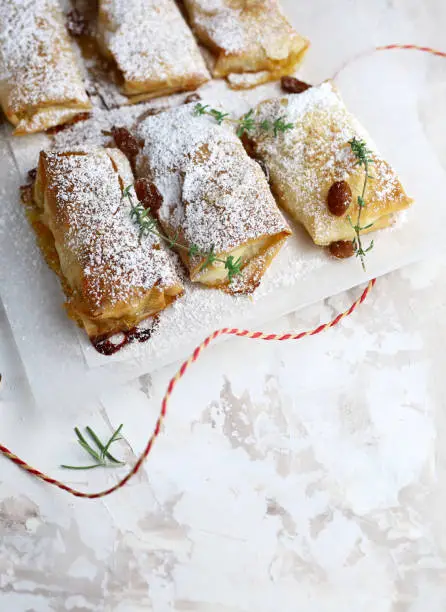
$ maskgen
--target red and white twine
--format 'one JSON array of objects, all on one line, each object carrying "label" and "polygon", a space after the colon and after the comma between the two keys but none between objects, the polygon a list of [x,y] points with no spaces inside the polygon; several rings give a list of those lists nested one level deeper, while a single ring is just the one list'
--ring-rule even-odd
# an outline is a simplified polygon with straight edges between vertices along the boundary
[{"label": "red and white twine", "polygon": [[[159,435],[167,414],[168,405],[175,387],[185,375],[187,371],[199,358],[208,346],[219,337],[225,335],[230,335],[244,338],[271,341],[285,341],[292,340],[297,341],[307,337],[316,335],[326,331],[336,326],[344,319],[352,314],[365,300],[375,284],[375,278],[368,285],[359,298],[344,312],[339,314],[332,320],[313,329],[295,334],[288,333],[284,334],[275,334],[237,329],[224,328],[215,331],[202,342],[182,365],[170,382],[163,398],[159,414],[154,430],[149,439],[144,450],[133,467],[121,480],[111,487],[96,493],[90,493],[77,490],[41,472],[16,455],[5,446],[0,443],[0,453],[19,467],[36,478],[67,492],[76,497],[90,499],[102,498],[124,487],[134,475],[136,475],[151,451],[155,442]],[[429,47],[407,44],[391,44],[377,47],[371,51],[410,50],[415,50],[446,58],[446,53]],[[337,74],[341,72],[347,65],[346,63]],[[357,57],[369,54],[367,52]],[[349,60],[349,64],[355,60]]]},{"label": "red and white twine", "polygon": [[434,56],[446,58],[446,52],[440,51],[430,47],[411,44],[390,44],[388,45],[378,46],[374,48],[366,50],[351,58],[340,67],[332,78],[336,79],[341,72],[358,60],[373,54],[373,53],[381,51],[406,50],[427,53]]}]

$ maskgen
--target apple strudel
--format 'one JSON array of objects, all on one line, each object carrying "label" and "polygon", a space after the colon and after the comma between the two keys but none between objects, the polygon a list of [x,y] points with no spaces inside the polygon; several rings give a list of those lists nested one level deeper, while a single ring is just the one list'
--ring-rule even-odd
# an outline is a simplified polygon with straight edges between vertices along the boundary
[{"label": "apple strudel", "polygon": [[[145,118],[136,127],[136,137],[144,144],[136,160],[136,176],[149,184],[149,201],[144,204],[151,208],[169,239],[181,245],[177,250],[190,275],[191,280],[208,286],[222,288],[231,293],[250,293],[257,287],[263,274],[291,232],[271,193],[265,176],[258,163],[248,157],[240,141],[232,130],[216,123],[214,118],[196,115],[194,103]],[[228,259],[239,262],[242,274],[232,279]]]},{"label": "apple strudel", "polygon": [[123,196],[124,188],[133,184],[133,174],[126,156],[116,149],[94,148],[62,152],[41,152],[37,173],[33,188],[33,205],[31,220],[47,262],[59,274],[67,298],[66,307],[69,316],[84,328],[92,340],[108,337],[116,333],[130,330],[143,320],[163,310],[184,291],[167,250],[154,235],[142,237],[132,220],[129,200]]},{"label": "apple strudel", "polygon": [[[308,41],[296,32],[284,15],[277,0],[200,0],[184,0],[191,24],[199,40],[211,53],[214,59],[213,74],[216,78],[228,77],[229,84],[234,89],[247,89],[278,78],[294,71],[303,58],[309,45]],[[235,75],[242,73],[251,73],[249,79],[240,78]]]},{"label": "apple strudel", "polygon": [[122,89],[131,102],[138,102],[143,100],[176,92],[194,90],[210,78],[206,66],[193,36],[174,1],[175,0],[100,0],[98,26],[100,47],[105,56],[114,61],[123,79]]},{"label": "apple strudel", "polygon": [[[335,86],[329,81],[318,86],[306,89],[303,93],[285,96],[263,102],[257,108],[255,114],[257,126],[265,121],[272,125],[279,120],[290,128],[274,136],[273,132],[259,129],[245,137],[245,145],[250,154],[264,163],[269,171],[271,187],[281,207],[287,211],[295,221],[303,225],[317,246],[327,246],[340,241],[351,241],[355,239],[354,223],[357,217],[361,197],[365,202],[360,216],[363,234],[387,227],[392,224],[398,212],[409,207],[413,202],[406,194],[394,170],[377,152],[370,138],[359,123],[346,108]],[[362,193],[364,185],[364,167],[360,167],[354,152],[354,144],[367,144],[367,154],[370,158],[370,178],[363,198]]]},{"label": "apple strudel", "polygon": [[15,127],[14,134],[19,135],[42,131],[69,121],[79,114],[89,110],[91,106],[83,85],[76,57],[64,25],[63,17],[57,0],[0,0],[0,103],[7,118]]}]

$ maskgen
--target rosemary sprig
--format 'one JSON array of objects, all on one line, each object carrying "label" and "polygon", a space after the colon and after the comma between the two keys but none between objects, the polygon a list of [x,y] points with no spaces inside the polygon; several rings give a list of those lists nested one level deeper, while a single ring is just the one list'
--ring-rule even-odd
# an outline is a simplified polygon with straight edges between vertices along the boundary
[{"label": "rosemary sprig", "polygon": [[364,272],[366,270],[365,261],[365,257],[374,247],[373,239],[369,245],[365,250],[362,244],[361,236],[361,232],[371,228],[375,224],[371,223],[365,226],[361,226],[361,217],[363,209],[366,206],[365,197],[368,181],[374,178],[369,173],[369,165],[374,163],[372,156],[372,151],[369,150],[365,141],[354,138],[348,142],[356,159],[356,166],[364,167],[365,173],[362,194],[357,198],[358,206],[358,212],[356,224],[353,223],[351,217],[348,216],[349,223],[355,232],[355,237],[353,243],[356,256],[360,258]]},{"label": "rosemary sprig", "polygon": [[150,213],[150,210],[145,208],[142,203],[134,201],[131,192],[132,186],[130,185],[123,190],[123,197],[128,197],[131,207],[130,215],[135,224],[139,226],[140,230],[140,238],[152,234],[164,241],[170,249],[175,247],[181,250],[188,252],[189,257],[201,257],[205,258],[201,267],[201,271],[216,262],[223,264],[228,276],[229,282],[232,282],[233,278],[241,273],[242,264],[243,262],[241,256],[235,259],[232,255],[225,258],[218,257],[215,253],[214,246],[208,251],[201,249],[195,244],[187,246],[178,241],[178,233],[173,237],[168,237],[159,230],[157,222]]},{"label": "rosemary sprig", "polygon": [[117,467],[124,464],[124,462],[118,460],[111,454],[109,449],[113,443],[121,439],[120,435],[123,425],[121,424],[104,445],[95,432],[90,427],[86,427],[86,431],[92,440],[96,447],[96,448],[89,444],[77,426],[74,429],[79,445],[94,459],[95,463],[85,466],[73,466],[64,464],[60,466],[65,469],[76,470],[87,470],[99,467]]},{"label": "rosemary sprig", "polygon": [[204,105],[198,102],[194,109],[195,116],[206,115],[213,117],[220,126],[225,121],[237,125],[237,136],[242,137],[245,133],[249,133],[258,127],[262,130],[267,132],[272,131],[276,138],[279,133],[283,133],[293,128],[294,124],[286,122],[284,117],[280,117],[273,122],[266,120],[257,123],[254,117],[254,112],[252,109],[239,119],[232,119],[229,114],[210,107],[209,105]]}]

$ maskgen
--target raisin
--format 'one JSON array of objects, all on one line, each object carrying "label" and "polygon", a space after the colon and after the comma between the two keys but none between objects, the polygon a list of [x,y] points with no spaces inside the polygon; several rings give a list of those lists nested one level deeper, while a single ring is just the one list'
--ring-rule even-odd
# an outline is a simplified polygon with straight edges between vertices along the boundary
[{"label": "raisin", "polygon": [[140,145],[137,140],[130,132],[127,128],[121,127],[113,127],[111,131],[117,147],[127,157],[129,161],[133,164],[134,161],[140,150]]},{"label": "raisin", "polygon": [[352,201],[352,192],[349,184],[345,181],[339,181],[332,184],[327,196],[327,204],[329,212],[332,214],[339,217],[344,215],[347,211]]},{"label": "raisin", "polygon": [[152,215],[156,216],[163,202],[163,199],[156,186],[152,182],[147,179],[142,178],[137,180],[134,185],[135,191],[139,201],[141,202],[146,209],[149,209]]},{"label": "raisin", "polygon": [[355,252],[354,243],[350,240],[348,241],[335,241],[329,245],[329,251],[332,256],[339,259],[344,259],[349,258],[353,256]]},{"label": "raisin", "polygon": [[298,94],[303,92],[312,87],[312,86],[294,77],[290,76],[284,76],[281,80],[281,86],[284,91],[288,93],[294,93]]}]

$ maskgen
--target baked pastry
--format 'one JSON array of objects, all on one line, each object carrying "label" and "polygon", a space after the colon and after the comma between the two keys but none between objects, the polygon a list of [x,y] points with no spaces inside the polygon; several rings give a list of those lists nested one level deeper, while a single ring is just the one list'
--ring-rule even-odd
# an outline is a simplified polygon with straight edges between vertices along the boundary
[{"label": "baked pastry", "polygon": [[[359,165],[350,143],[354,139],[365,142],[370,151],[370,173],[373,177],[368,182],[364,199],[366,204],[362,209],[361,225],[366,233],[392,225],[397,212],[409,207],[413,202],[406,194],[394,170],[377,152],[369,136],[355,118],[346,108],[335,86],[329,81],[319,86],[310,88],[300,94],[289,95],[262,102],[255,111],[256,126],[267,120],[272,126],[277,119],[290,128],[276,135],[270,130],[257,129],[245,138],[245,144],[251,155],[264,163],[270,174],[270,183],[277,200],[293,219],[304,226],[316,245],[326,246],[338,241],[354,240],[355,236],[354,224],[358,214],[358,197],[362,196],[365,174],[365,169]],[[338,203],[342,200],[349,206],[336,210],[332,205],[332,195]]]},{"label": "baked pastry", "polygon": [[100,0],[98,25],[100,46],[103,54],[114,61],[123,79],[122,92],[129,96],[131,103],[180,91],[193,90],[211,78],[192,34],[173,0]]},{"label": "baked pastry", "polygon": [[[136,160],[136,176],[150,184],[151,200],[145,206],[151,206],[167,236],[182,245],[177,250],[190,275],[191,280],[208,286],[224,288],[230,293],[250,293],[257,287],[264,272],[291,232],[285,220],[277,207],[264,174],[258,163],[249,158],[234,132],[207,116],[197,116],[193,103],[143,119],[136,128],[136,137],[144,144]],[[242,275],[231,278],[223,262],[217,261],[209,264],[206,254],[213,253],[219,260],[240,260]]]},{"label": "baked pastry", "polygon": [[84,88],[77,60],[64,25],[63,17],[57,0],[0,0],[0,103],[7,118],[15,127],[14,134],[18,135],[46,130],[51,127],[68,122],[78,114],[89,110],[91,106]]},{"label": "baked pastry", "polygon": [[161,245],[159,239],[152,235],[142,237],[131,217],[131,201],[123,195],[123,189],[133,183],[133,175],[127,158],[117,149],[94,148],[90,149],[60,152],[41,152],[33,191],[33,209],[31,217],[41,247],[49,264],[59,274],[67,298],[66,307],[69,316],[85,329],[90,338],[94,340],[132,329],[141,321],[161,311],[184,291],[166,248]]},{"label": "baked pastry", "polygon": [[[198,38],[210,51],[214,59],[213,74],[216,78],[229,77],[229,85],[235,89],[247,89],[268,81],[275,80],[286,74],[291,74],[302,60],[309,45],[308,41],[297,33],[283,14],[277,0],[201,0],[184,0],[191,24]],[[230,74],[255,73],[244,79]]]}]

